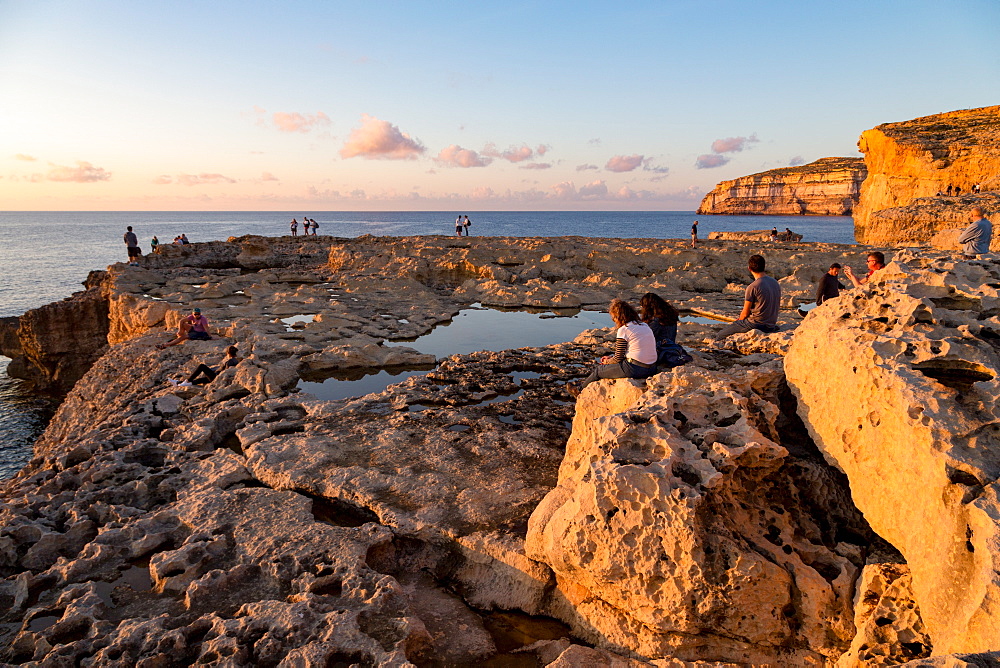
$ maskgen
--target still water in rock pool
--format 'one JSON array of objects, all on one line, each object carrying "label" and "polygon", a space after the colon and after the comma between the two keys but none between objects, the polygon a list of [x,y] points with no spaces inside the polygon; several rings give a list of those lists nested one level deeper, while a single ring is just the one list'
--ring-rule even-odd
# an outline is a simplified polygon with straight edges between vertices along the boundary
[{"label": "still water in rock pool", "polygon": [[[561,310],[556,312],[493,309],[474,304],[472,308],[464,309],[449,322],[435,327],[431,332],[415,339],[385,342],[386,346],[405,346],[441,358],[456,354],[466,354],[479,351],[497,351],[527,347],[538,347],[571,341],[582,332],[588,329],[613,327],[613,323],[607,313],[592,311]],[[358,377],[365,372],[359,369],[351,375],[342,371],[329,376],[321,382],[300,381],[298,388],[321,399],[332,400],[360,396],[374,392],[380,392],[390,385],[401,382],[410,376],[426,374],[433,366],[422,368],[403,368],[382,370]]]}]

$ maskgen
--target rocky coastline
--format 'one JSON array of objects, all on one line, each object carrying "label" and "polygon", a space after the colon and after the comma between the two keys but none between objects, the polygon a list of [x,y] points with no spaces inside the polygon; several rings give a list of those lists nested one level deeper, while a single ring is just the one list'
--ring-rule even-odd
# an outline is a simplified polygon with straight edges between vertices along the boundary
[{"label": "rocky coastline", "polygon": [[862,183],[868,174],[862,158],[826,157],[804,165],[774,169],[721,182],[705,196],[697,211],[698,215],[715,214],[744,215],[803,215],[850,216],[857,203]]},{"label": "rocky coastline", "polygon": [[[771,665],[976,665],[998,660],[997,557],[996,377],[1000,370],[1000,262],[957,262],[939,251],[898,253],[871,286],[829,301],[801,320],[795,314],[831,261],[860,267],[867,249],[840,245],[709,240],[692,249],[680,239],[369,237],[244,238],[163,248],[136,267],[115,265],[89,276],[84,293],[0,323],[0,352],[13,358],[13,372],[66,396],[25,470],[0,485],[0,662],[13,665],[246,666],[646,666]],[[590,330],[563,344],[430,358],[415,348],[385,343],[423,335],[469,306],[553,309],[603,308],[612,297],[635,298],[651,289],[692,314],[733,316],[742,305],[746,256],[762,249],[783,290],[782,332],[736,334],[720,349],[708,344],[716,325],[685,321],[679,336],[696,360],[648,379],[596,382],[574,404],[564,387],[610,348],[610,330]],[[329,402],[298,390],[299,381],[329,373],[405,366],[429,369],[381,392]],[[245,359],[206,387],[178,388],[165,382],[235,342]],[[222,338],[158,350],[186,309],[200,307]]]},{"label": "rocky coastline", "polygon": [[[862,243],[903,246],[931,244],[947,248],[953,247],[948,234],[933,241],[936,234],[947,230],[964,228],[968,221],[967,210],[978,203],[991,213],[996,212],[1000,187],[1000,105],[954,111],[899,122],[883,124],[861,133],[857,147],[865,156],[868,176],[862,185],[860,200],[854,213],[856,237]],[[973,186],[979,186],[979,192],[973,192]],[[953,195],[952,187],[961,189]]]}]

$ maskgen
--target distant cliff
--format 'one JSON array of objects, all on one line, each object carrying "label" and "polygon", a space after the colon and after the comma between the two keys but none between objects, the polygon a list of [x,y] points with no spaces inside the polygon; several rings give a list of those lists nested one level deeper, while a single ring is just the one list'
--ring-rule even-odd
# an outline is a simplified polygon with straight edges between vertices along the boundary
[{"label": "distant cliff", "polygon": [[775,169],[719,183],[703,200],[697,214],[780,215],[850,215],[857,201],[861,186],[866,176],[864,161],[860,158],[827,157],[805,165]]},{"label": "distant cliff", "polygon": [[[940,230],[964,226],[968,210],[978,199],[970,190],[979,183],[983,192],[1000,190],[1000,105],[943,113],[901,122],[883,124],[862,133],[858,145],[865,158],[868,171],[854,215],[857,241],[872,244],[924,244]],[[960,188],[961,197],[948,197],[948,186]],[[937,193],[945,193],[945,198],[937,197]]]}]

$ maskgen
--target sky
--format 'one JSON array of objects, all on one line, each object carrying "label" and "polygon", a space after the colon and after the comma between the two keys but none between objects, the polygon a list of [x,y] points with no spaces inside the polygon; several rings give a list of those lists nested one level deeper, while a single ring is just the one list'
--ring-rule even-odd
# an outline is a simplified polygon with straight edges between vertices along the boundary
[{"label": "sky", "polygon": [[427,210],[692,210],[719,181],[832,156],[857,156],[857,135],[881,123],[1000,103],[1000,3],[995,0],[797,0],[672,0],[621,2],[244,2],[0,0],[0,210],[305,210],[384,211]]}]

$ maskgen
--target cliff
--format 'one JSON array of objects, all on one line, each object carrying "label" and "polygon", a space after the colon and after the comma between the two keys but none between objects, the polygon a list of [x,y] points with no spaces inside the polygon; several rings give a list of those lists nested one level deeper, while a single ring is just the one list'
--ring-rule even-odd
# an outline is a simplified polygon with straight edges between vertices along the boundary
[{"label": "cliff", "polygon": [[[936,232],[956,226],[956,219],[965,223],[967,210],[977,199],[970,191],[978,183],[984,193],[1000,189],[1000,105],[980,108],[948,112],[901,122],[883,124],[862,133],[858,145],[865,158],[868,175],[861,188],[861,196],[854,213],[857,239],[864,243],[887,245],[925,244]],[[948,185],[961,188],[961,198],[938,198],[937,193],[947,193]]]},{"label": "cliff", "polygon": [[861,186],[866,177],[866,168],[861,158],[828,157],[800,166],[775,169],[719,183],[703,200],[697,211],[698,214],[773,215],[851,215],[858,198]]},{"label": "cliff", "polygon": [[[311,374],[428,361],[416,350],[382,345],[386,339],[416,337],[449,320],[472,302],[552,308],[656,290],[688,309],[734,315],[742,307],[746,259],[757,243],[660,241],[654,251],[644,239],[319,238],[305,242],[244,237],[144,258],[140,268],[113,265],[102,283],[108,318],[105,351],[72,389],[37,446],[34,460],[14,479],[0,482],[0,662],[39,665],[892,665],[946,651],[977,651],[997,647],[980,631],[993,623],[989,506],[981,513],[954,501],[959,490],[976,508],[994,498],[987,407],[972,405],[959,427],[949,387],[927,384],[906,391],[913,406],[935,406],[925,425],[905,411],[908,419],[874,405],[874,389],[822,421],[826,396],[858,392],[857,382],[822,365],[856,368],[872,386],[912,382],[909,356],[930,376],[963,384],[971,379],[985,402],[992,383],[981,369],[948,374],[959,357],[992,369],[988,353],[960,340],[975,329],[989,342],[999,264],[980,262],[961,270],[931,254],[891,265],[892,276],[908,277],[826,303],[800,322],[791,311],[831,261],[860,265],[857,247],[784,243],[767,251],[771,272],[781,281],[784,331],[731,336],[724,349],[706,345],[717,325],[682,322],[679,340],[695,354],[692,363],[643,381],[605,381],[587,387],[574,406],[565,382],[583,376],[614,334],[590,330],[569,343],[449,356],[423,374],[362,397],[323,402],[297,388]],[[915,503],[917,518],[872,513],[889,545],[869,527],[866,491],[882,481],[838,458],[831,441],[893,452],[854,426],[880,419],[886,434],[907,445],[906,419],[917,420],[915,444],[928,445],[921,429],[970,433]],[[224,338],[156,351],[181,312],[197,304]],[[208,386],[174,388],[167,380],[239,344],[244,359]],[[963,575],[978,586],[961,596],[961,614],[942,615],[939,589]],[[957,548],[949,543],[968,516],[975,559],[946,560]],[[881,328],[910,328],[913,350],[893,345]],[[812,352],[826,327],[836,334],[834,354]],[[891,380],[879,376],[875,354],[899,360]],[[287,328],[280,318],[309,313],[313,321]],[[946,329],[924,331],[929,324],[917,302]],[[904,450],[895,476],[916,466]],[[885,474],[908,500],[907,480]]]}]

